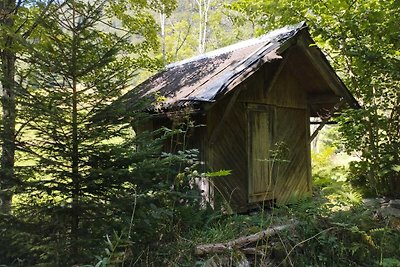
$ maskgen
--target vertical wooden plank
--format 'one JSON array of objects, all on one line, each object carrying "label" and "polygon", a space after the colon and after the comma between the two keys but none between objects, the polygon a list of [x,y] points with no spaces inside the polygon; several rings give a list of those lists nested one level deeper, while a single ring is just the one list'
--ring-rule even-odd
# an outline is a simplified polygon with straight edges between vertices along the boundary
[{"label": "vertical wooden plank", "polygon": [[248,186],[246,198],[247,198],[247,205],[251,202],[250,197],[252,188],[251,175],[251,166],[252,152],[253,154],[251,143],[251,133],[250,120],[251,116],[250,112],[249,103],[246,103],[246,110],[245,114],[246,114],[245,118],[246,124],[246,142],[247,162],[247,171],[246,169],[247,174],[246,179],[247,177],[247,186]]},{"label": "vertical wooden plank", "polygon": [[249,188],[248,195],[249,203],[259,202],[271,198],[273,190],[272,173],[270,157],[271,144],[273,128],[273,108],[265,105],[249,105],[247,113],[248,113],[248,149],[249,153],[248,162],[248,180]]},{"label": "vertical wooden plank", "polygon": [[269,167],[269,158],[270,142],[267,141],[270,139],[270,122],[268,118],[269,114],[265,112],[255,111],[251,111],[250,121],[252,154],[251,155],[251,182],[252,180],[251,194],[259,194],[264,192],[269,191],[270,182]]},{"label": "vertical wooden plank", "polygon": [[[311,150],[311,145],[308,141],[307,146],[307,161],[308,159],[307,166],[307,174],[308,190],[311,195],[312,191],[312,169]],[[311,136],[310,135],[310,107],[308,106],[307,110],[306,121],[307,137]]]}]

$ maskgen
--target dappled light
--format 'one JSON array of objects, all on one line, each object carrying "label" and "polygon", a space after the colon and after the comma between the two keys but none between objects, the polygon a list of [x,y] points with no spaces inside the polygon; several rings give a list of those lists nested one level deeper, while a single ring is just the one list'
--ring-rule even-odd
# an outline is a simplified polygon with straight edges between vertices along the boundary
[{"label": "dappled light", "polygon": [[284,0],[139,0],[38,0],[26,1],[9,0],[0,2],[0,267],[38,266],[70,267],[184,266],[299,267],[306,266],[400,266],[400,6],[398,1],[360,0],[356,1]]}]

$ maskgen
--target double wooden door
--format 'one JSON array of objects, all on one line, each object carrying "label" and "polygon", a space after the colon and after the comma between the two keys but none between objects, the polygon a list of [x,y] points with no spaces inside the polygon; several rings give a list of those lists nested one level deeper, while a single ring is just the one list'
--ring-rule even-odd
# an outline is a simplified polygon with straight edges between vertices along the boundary
[{"label": "double wooden door", "polygon": [[248,129],[247,140],[248,162],[248,202],[251,203],[272,199],[287,201],[294,194],[301,194],[310,190],[310,159],[308,141],[308,120],[307,111],[303,109],[284,107],[279,107],[268,105],[248,104],[247,113]]}]

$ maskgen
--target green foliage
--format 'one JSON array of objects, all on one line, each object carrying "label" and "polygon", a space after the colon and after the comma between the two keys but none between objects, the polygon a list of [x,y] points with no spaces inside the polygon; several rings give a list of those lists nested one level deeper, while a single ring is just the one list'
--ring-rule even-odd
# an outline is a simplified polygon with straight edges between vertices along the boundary
[{"label": "green foliage", "polygon": [[250,215],[226,214],[215,213],[210,215],[209,219],[201,226],[186,233],[176,242],[170,243],[167,250],[163,250],[164,263],[171,265],[186,266],[202,266],[239,265],[246,257],[241,250],[233,249],[221,254],[212,254],[201,257],[193,256],[193,246],[201,244],[225,242],[244,236],[256,233],[275,225],[280,225],[295,221],[299,224],[292,229],[280,233],[254,245],[261,252],[258,256],[246,258],[258,266],[268,263],[274,266],[286,265],[295,266],[395,266],[400,259],[398,253],[400,237],[395,218],[383,218],[378,215],[378,211],[362,205],[362,196],[350,186],[346,179],[346,170],[335,165],[334,160],[336,149],[328,139],[318,153],[313,153],[314,185],[314,197],[310,199],[303,199],[286,206],[279,206]]},{"label": "green foliage", "polygon": [[[199,195],[192,181],[198,176],[195,171],[197,164],[197,150],[184,150],[173,153],[161,153],[164,144],[186,130],[178,127],[174,130],[162,129],[153,133],[134,134],[131,127],[143,123],[142,102],[134,103],[124,114],[124,120],[118,125],[103,121],[94,122],[93,116],[118,97],[128,87],[139,68],[156,69],[161,63],[147,55],[158,47],[155,20],[149,15],[150,7],[147,1],[129,1],[129,10],[123,1],[68,1],[62,4],[56,1],[50,7],[50,15],[42,18],[37,26],[38,35],[33,43],[22,43],[26,49],[24,70],[23,91],[19,97],[22,140],[18,145],[28,164],[21,167],[17,172],[21,180],[15,188],[13,215],[1,221],[0,238],[11,242],[1,245],[0,262],[13,265],[64,266],[89,263],[93,260],[93,255],[102,255],[104,236],[113,236],[107,243],[106,254],[99,261],[102,265],[113,264],[138,257],[142,251],[172,238],[177,227],[184,229],[202,213],[197,213],[200,203]],[[109,26],[114,19],[120,27]],[[109,114],[119,119],[121,114]]]},{"label": "green foliage", "polygon": [[202,266],[230,264],[234,266],[243,261],[244,255],[242,251],[234,249],[221,254],[211,254],[200,258],[192,254],[194,245],[224,242],[255,233],[275,225],[280,225],[295,221],[299,224],[292,229],[287,230],[258,243],[253,245],[261,252],[258,256],[246,258],[257,266],[268,263],[274,266],[284,265],[295,266],[395,266],[400,259],[398,254],[400,235],[395,225],[391,225],[391,218],[378,218],[374,215],[376,211],[360,205],[359,198],[354,201],[347,198],[345,193],[352,193],[345,186],[327,190],[323,190],[327,187],[316,189],[318,198],[302,200],[288,206],[275,207],[271,209],[250,215],[235,215],[211,216],[209,221],[201,227],[185,233],[178,241],[170,244],[169,249],[164,255],[164,263],[180,266]]},{"label": "green foliage", "polygon": [[400,260],[392,258],[384,258],[382,261],[381,266],[386,267],[396,267],[400,266]]},{"label": "green foliage", "polygon": [[208,173],[205,173],[206,177],[217,177],[226,176],[231,174],[231,170],[221,170],[217,171]]},{"label": "green foliage", "polygon": [[[177,2],[177,8],[168,17],[165,22],[165,36],[161,38],[164,43],[166,62],[173,62],[189,58],[199,53],[198,49],[199,45],[200,20],[204,22],[204,15],[202,20],[200,17],[198,5],[197,1],[187,0]],[[206,52],[229,45],[239,40],[243,40],[252,37],[252,31],[248,30],[251,26],[235,27],[232,16],[227,11],[225,4],[232,1],[215,0],[211,0],[208,12],[208,17],[206,25],[205,37],[206,41]]]},{"label": "green foliage", "polygon": [[[198,174],[197,150],[187,150],[174,153],[162,153],[161,149],[165,142],[182,131],[178,129],[175,131],[160,131],[152,133],[145,132],[125,141],[117,143],[106,143],[91,156],[87,166],[90,166],[91,170],[87,177],[85,192],[90,193],[94,198],[85,198],[81,205],[85,207],[84,216],[80,217],[83,228],[80,233],[80,247],[85,257],[80,259],[81,264],[90,262],[94,255],[99,255],[94,266],[113,266],[135,262],[140,265],[144,264],[150,256],[152,261],[159,262],[164,260],[153,253],[149,256],[145,254],[160,248],[168,248],[167,244],[174,241],[180,233],[201,226],[204,222],[207,209],[200,209],[201,201],[198,190],[193,186]],[[76,254],[68,258],[63,257],[67,252],[65,245],[68,240],[68,204],[59,204],[55,201],[61,197],[60,193],[55,194],[50,198],[38,199],[32,192],[26,196],[30,198],[30,206],[21,199],[13,221],[3,220],[2,240],[10,240],[1,251],[0,257],[3,262],[11,263],[19,259],[29,265],[46,263],[52,266],[62,266],[69,260],[77,259]]]},{"label": "green foliage", "polygon": [[[199,178],[197,151],[182,147],[165,153],[166,142],[185,139],[190,123],[176,128],[136,134],[130,128],[143,124],[145,115],[138,112],[142,103],[132,103],[131,111],[117,110],[109,117],[122,118],[121,124],[95,123],[91,118],[128,88],[139,68],[158,69],[162,62],[152,57],[159,45],[156,22],[151,15],[151,11],[162,11],[171,16],[166,31],[167,62],[192,56],[197,49],[198,19],[195,4],[183,1],[78,1],[55,1],[50,7],[50,15],[34,20],[45,8],[38,0],[20,8],[15,26],[20,30],[1,28],[16,37],[14,50],[23,64],[18,65],[19,143],[19,156],[18,180],[14,181],[10,190],[16,193],[12,215],[0,215],[0,263],[12,266],[63,266],[92,263],[96,266],[141,265],[168,266],[220,264],[227,259],[233,265],[243,260],[243,252],[233,251],[226,255],[197,258],[192,254],[193,246],[200,243],[222,242],[295,219],[299,224],[296,228],[258,245],[264,254],[256,263],[272,260],[277,265],[312,266],[399,266],[400,235],[395,225],[389,218],[378,218],[359,204],[362,196],[347,183],[346,169],[329,164],[336,149],[330,144],[314,157],[315,200],[300,200],[290,206],[276,207],[260,214],[227,216],[219,211],[211,212],[201,200],[193,183]],[[306,20],[316,41],[332,56],[332,63],[363,106],[362,110],[348,111],[338,120],[346,150],[359,152],[361,160],[350,165],[351,181],[371,194],[397,196],[399,192],[399,71],[399,5],[394,1],[303,1],[242,0],[225,3],[212,1],[206,36],[209,41],[208,50],[285,25]],[[276,164],[285,159],[285,147],[277,146],[273,151]],[[228,175],[229,171],[220,170],[203,176],[211,177]],[[34,26],[28,41],[22,38],[22,33]],[[3,39],[0,43],[2,49],[7,46]],[[171,12],[176,6],[181,13]]]},{"label": "green foliage", "polygon": [[319,151],[312,151],[313,186],[325,197],[329,198],[329,202],[333,209],[347,209],[349,205],[359,204],[362,199],[362,195],[351,186],[348,180],[348,165],[339,160],[346,157],[334,144],[331,138],[336,136],[337,132],[337,127],[331,128],[321,132],[323,140],[322,144],[317,147]]},{"label": "green foliage", "polygon": [[[113,208],[118,212],[113,216],[112,229],[117,230],[123,234],[114,237],[114,241],[107,240],[107,250],[97,263],[106,266],[115,266],[119,262],[128,264],[149,265],[165,263],[162,256],[169,248],[169,244],[177,239],[181,233],[200,226],[203,222],[208,209],[201,208],[201,198],[197,189],[194,185],[195,180],[198,176],[197,167],[198,163],[196,150],[179,151],[175,153],[161,153],[145,156],[142,162],[137,162],[137,157],[142,158],[143,151],[127,154],[123,161],[132,162],[126,166],[134,167],[130,173],[123,173],[124,177],[129,177],[130,181],[126,181],[122,190],[127,195],[118,197],[114,204],[119,206]],[[115,162],[103,162],[109,167],[101,167],[106,169],[111,168],[114,175],[118,175],[119,167],[115,167]],[[146,140],[147,146],[155,141]],[[111,245],[114,253],[109,253]],[[132,195],[134,195],[134,202],[132,205]],[[121,219],[115,222],[117,216]],[[164,137],[161,143],[165,143]]]},{"label": "green foliage", "polygon": [[400,97],[399,84],[399,29],[398,25],[400,11],[400,7],[397,1],[305,1],[284,1],[262,0],[256,1],[238,0],[229,5],[230,9],[238,16],[242,14],[241,20],[247,19],[257,26],[256,30],[259,34],[280,26],[306,21],[317,44],[329,53],[331,62],[362,106],[362,109],[345,112],[339,119],[343,141],[348,152],[359,151],[361,160],[352,164],[351,169],[352,174],[351,178],[355,185],[361,186],[369,194],[399,197],[400,182],[399,173],[392,169],[399,164],[400,115],[399,104]]}]

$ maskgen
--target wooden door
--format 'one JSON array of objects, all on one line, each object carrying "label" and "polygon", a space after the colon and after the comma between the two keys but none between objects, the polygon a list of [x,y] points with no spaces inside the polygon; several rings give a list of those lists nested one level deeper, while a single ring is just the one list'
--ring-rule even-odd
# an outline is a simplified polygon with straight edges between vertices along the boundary
[{"label": "wooden door", "polygon": [[272,164],[270,157],[272,146],[271,146],[273,138],[273,114],[274,110],[273,107],[266,105],[249,104],[247,112],[248,118],[248,160],[249,180],[248,189],[249,203],[259,202],[265,200],[273,198],[273,189],[274,185],[273,180]]}]

